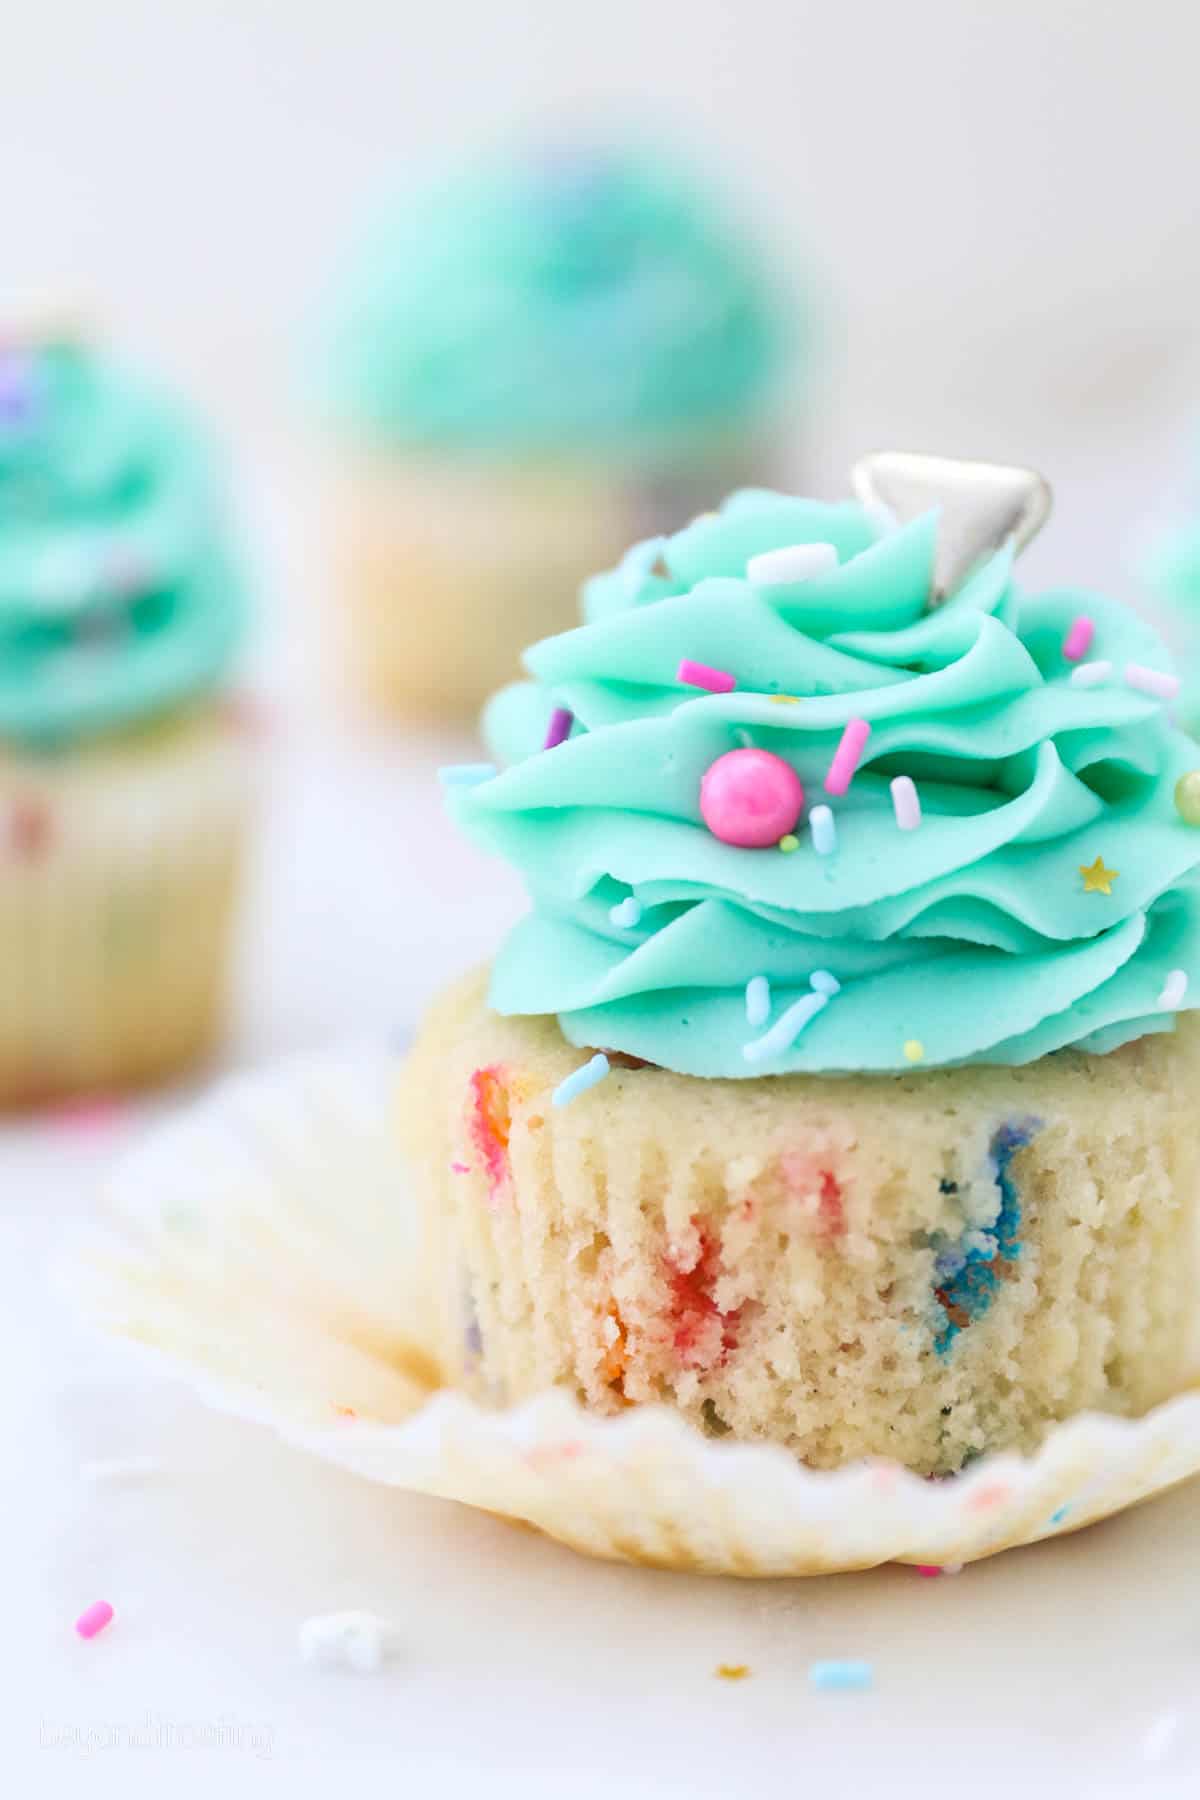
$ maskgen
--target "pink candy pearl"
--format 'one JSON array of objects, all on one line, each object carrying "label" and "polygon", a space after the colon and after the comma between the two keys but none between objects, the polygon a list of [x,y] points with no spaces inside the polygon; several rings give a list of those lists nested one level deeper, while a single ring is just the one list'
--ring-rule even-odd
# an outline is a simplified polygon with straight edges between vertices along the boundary
[{"label": "pink candy pearl", "polygon": [[712,764],[700,781],[700,811],[709,830],[722,842],[744,848],[764,848],[777,844],[780,838],[792,832],[799,819],[804,799],[802,784],[792,767],[775,754],[760,749],[744,748],[725,753]]}]

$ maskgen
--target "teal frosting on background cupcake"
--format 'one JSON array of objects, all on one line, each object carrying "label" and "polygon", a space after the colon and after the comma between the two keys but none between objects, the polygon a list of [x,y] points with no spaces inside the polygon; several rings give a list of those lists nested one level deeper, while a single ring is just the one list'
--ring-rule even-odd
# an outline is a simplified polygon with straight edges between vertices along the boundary
[{"label": "teal frosting on background cupcake", "polygon": [[208,693],[225,674],[243,628],[244,586],[231,552],[212,455],[197,428],[175,404],[118,365],[81,344],[25,345],[0,342],[0,743],[45,750],[151,719]]},{"label": "teal frosting on background cupcake", "polygon": [[[534,903],[495,961],[490,1001],[500,1013],[555,1013],[569,1042],[621,1050],[683,1073],[707,1076],[902,1070],[913,1065],[1022,1064],[1069,1046],[1098,1053],[1173,1025],[1177,1007],[1200,1005],[1200,831],[1176,810],[1174,785],[1198,763],[1197,744],[1173,727],[1162,700],[1122,679],[1127,664],[1169,674],[1165,649],[1131,609],[1078,589],[1026,595],[1013,580],[1011,550],[993,554],[938,608],[929,607],[938,515],[886,532],[864,510],[747,491],[675,535],[641,545],[584,591],[585,624],[526,652],[534,682],[503,691],[486,714],[487,739],[507,768],[454,794],[454,810],[473,838],[519,867]],[[804,785],[803,818],[776,844],[749,849],[714,835],[701,808],[702,785],[716,761],[747,748],[782,761]],[[826,546],[822,573],[774,583],[749,571],[757,555],[814,542]],[[849,789],[825,789],[834,758],[851,721],[866,721],[871,731]],[[1079,616],[1092,620],[1098,679],[1079,684],[1063,646]],[[890,783],[901,775],[917,783],[922,816],[916,829],[901,829]],[[818,803],[832,807],[837,844],[822,852],[809,817]],[[704,691],[680,665],[720,672],[733,691]],[[762,1028],[799,1004],[804,1020],[776,1041]],[[543,750],[552,711],[574,722],[567,740]],[[770,994],[755,1024],[747,988],[765,978]]]},{"label": "teal frosting on background cupcake", "polygon": [[783,330],[775,295],[729,218],[666,163],[651,156],[578,149],[499,159],[387,212],[365,244],[333,314],[322,368],[326,403],[335,420],[384,443],[495,454],[568,452],[653,458],[669,451],[699,456],[713,439],[759,423],[781,364]]}]

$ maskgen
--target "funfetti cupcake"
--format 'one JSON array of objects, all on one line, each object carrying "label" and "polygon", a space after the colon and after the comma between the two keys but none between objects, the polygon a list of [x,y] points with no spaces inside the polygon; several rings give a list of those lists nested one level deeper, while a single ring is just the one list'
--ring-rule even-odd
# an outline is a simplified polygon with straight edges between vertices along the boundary
[{"label": "funfetti cupcake", "polygon": [[337,555],[349,643],[363,684],[382,708],[428,714],[474,711],[493,687],[516,674],[522,645],[571,623],[578,584],[636,538],[681,524],[739,481],[761,479],[781,371],[783,331],[775,293],[742,235],[718,202],[660,159],[629,152],[577,148],[494,159],[384,213],[331,310],[322,373],[325,409],[337,431],[344,467],[337,498]]},{"label": "funfetti cupcake", "polygon": [[586,589],[583,624],[526,652],[531,680],[496,697],[485,722],[500,768],[446,771],[454,812],[475,841],[520,867],[533,903],[486,975],[475,975],[436,1005],[403,1078],[402,1136],[423,1183],[442,1356],[453,1382],[497,1405],[561,1385],[601,1412],[662,1401],[709,1434],[775,1442],[818,1468],[878,1454],[939,1474],[995,1449],[1031,1450],[1055,1423],[1086,1409],[1137,1416],[1195,1379],[1198,1168],[1193,1095],[1200,1074],[1197,747],[1170,723],[1174,680],[1152,631],[1125,605],[1084,591],[1021,592],[1013,555],[1046,511],[1047,489],[1024,471],[884,456],[861,470],[865,507],[746,491],[665,541],[642,546]]},{"label": "funfetti cupcake", "polygon": [[218,1028],[245,801],[245,760],[239,732],[222,707],[221,691],[242,626],[244,601],[207,445],[175,404],[88,344],[49,337],[0,338],[0,994],[0,1104],[11,1105],[164,1077],[210,1047]]}]

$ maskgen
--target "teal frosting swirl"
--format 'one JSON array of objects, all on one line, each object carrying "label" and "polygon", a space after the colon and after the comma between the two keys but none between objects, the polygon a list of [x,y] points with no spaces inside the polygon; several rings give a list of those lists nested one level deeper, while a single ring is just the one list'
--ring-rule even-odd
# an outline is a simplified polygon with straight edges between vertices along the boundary
[{"label": "teal frosting swirl", "polygon": [[82,346],[57,345],[29,351],[0,346],[0,741],[47,749],[153,717],[207,693],[224,674],[242,631],[244,601],[208,448],[190,421],[169,401],[122,368]]},{"label": "teal frosting swirl", "polygon": [[336,420],[385,442],[492,453],[576,451],[655,457],[668,450],[690,458],[705,439],[756,422],[780,363],[782,327],[774,295],[750,251],[714,202],[659,159],[580,149],[494,160],[380,216],[330,312],[322,362],[325,405]]},{"label": "teal frosting swirl", "polygon": [[[1123,684],[1125,663],[1168,667],[1154,633],[1126,607],[1078,590],[1025,595],[1013,583],[1010,551],[994,553],[937,611],[927,609],[937,516],[883,533],[862,510],[748,491],[674,536],[641,545],[585,589],[585,625],[533,647],[525,659],[536,680],[499,693],[485,715],[488,740],[508,768],[451,801],[468,833],[520,867],[534,902],[495,962],[490,1001],[500,1013],[556,1013],[570,1042],[618,1049],[685,1073],[708,1076],[908,1069],[917,1043],[923,1065],[1024,1063],[1069,1045],[1097,1054],[1175,1023],[1158,999],[1172,970],[1189,976],[1186,1006],[1200,1002],[1200,834],[1176,814],[1172,786],[1200,757],[1154,698]],[[715,839],[700,819],[700,779],[717,757],[748,742],[787,759],[814,805],[846,722],[860,716],[873,730],[846,797],[834,800],[837,853],[818,856],[803,822],[796,851],[737,849]],[[842,987],[785,1051],[748,1063],[745,985],[765,974],[776,1020],[825,969]],[[745,578],[749,557],[807,540],[834,544],[840,561],[830,574],[788,587],[758,588]],[[1062,640],[1079,613],[1095,620],[1093,655],[1118,672],[1098,688],[1071,684]],[[914,832],[897,829],[889,783],[898,773],[916,780],[924,819]],[[709,695],[676,681],[683,657],[733,673],[736,691]],[[552,751],[540,750],[552,707],[574,714],[574,734]],[[1115,874],[1109,894],[1087,890],[1081,871],[1098,859]],[[632,929],[612,922],[612,907],[632,894],[643,910]]]}]

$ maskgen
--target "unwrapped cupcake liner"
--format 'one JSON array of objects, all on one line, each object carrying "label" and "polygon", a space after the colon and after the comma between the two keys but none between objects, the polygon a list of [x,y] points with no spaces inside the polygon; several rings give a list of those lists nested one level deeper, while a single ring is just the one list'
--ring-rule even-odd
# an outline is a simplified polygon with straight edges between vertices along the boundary
[{"label": "unwrapped cupcake liner", "polygon": [[179,720],[76,751],[40,756],[10,752],[0,757],[0,928],[0,1105],[15,1105],[77,1091],[151,1081],[207,1050],[218,1028],[246,804],[246,748],[237,727],[214,713]]},{"label": "unwrapped cupcake liner", "polygon": [[104,1329],[143,1346],[190,1380],[211,1406],[263,1423],[296,1446],[372,1481],[454,1500],[520,1520],[587,1554],[663,1567],[756,1577],[828,1573],[896,1562],[956,1565],[1078,1528],[1141,1501],[1200,1471],[1200,1393],[1186,1392],[1136,1421],[1083,1414],[1052,1430],[1034,1456],[985,1456],[959,1476],[927,1481],[892,1463],[874,1459],[830,1473],[808,1470],[776,1447],[708,1440],[663,1407],[639,1407],[613,1418],[588,1414],[564,1391],[549,1392],[510,1410],[487,1411],[439,1382],[418,1250],[417,1205],[390,1138],[388,1120],[394,1065],[380,1055],[344,1055],[295,1062],[231,1081],[152,1137],[121,1166],[110,1188],[105,1235],[90,1246],[77,1272],[80,1301]]}]

